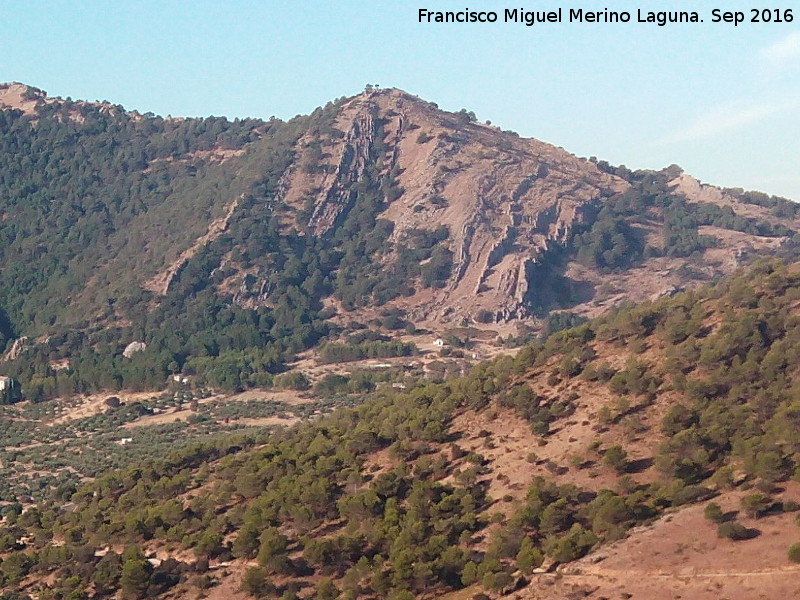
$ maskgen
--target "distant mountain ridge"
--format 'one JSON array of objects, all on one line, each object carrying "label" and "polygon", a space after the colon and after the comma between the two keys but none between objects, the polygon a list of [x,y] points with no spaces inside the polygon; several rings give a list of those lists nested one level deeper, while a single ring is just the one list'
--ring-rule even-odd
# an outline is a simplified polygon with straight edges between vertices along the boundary
[{"label": "distant mountain ridge", "polygon": [[[121,106],[49,98],[43,91],[20,84],[0,85],[0,253],[0,308],[9,316],[0,331],[0,346],[21,335],[48,341],[47,353],[65,359],[87,343],[115,358],[130,341],[145,341],[158,367],[147,380],[157,380],[171,363],[181,369],[189,358],[269,346],[268,370],[325,337],[331,325],[367,321],[389,311],[433,330],[466,324],[507,333],[556,309],[593,317],[626,300],[638,301],[713,280],[764,254],[796,257],[800,222],[796,203],[762,194],[704,186],[674,166],[658,172],[631,170],[577,157],[562,149],[479,123],[466,109],[454,114],[397,89],[371,89],[287,122],[278,120],[168,119],[124,110]],[[256,314],[262,315],[256,339],[243,335],[241,327]],[[202,314],[216,314],[233,310],[235,322],[206,323]],[[212,330],[224,343],[206,341]],[[76,331],[82,341],[66,341]]]}]

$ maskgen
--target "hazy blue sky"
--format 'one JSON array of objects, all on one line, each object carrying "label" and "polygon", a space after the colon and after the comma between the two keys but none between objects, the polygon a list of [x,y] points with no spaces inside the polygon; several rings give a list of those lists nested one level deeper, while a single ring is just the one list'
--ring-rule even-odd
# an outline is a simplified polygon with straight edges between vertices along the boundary
[{"label": "hazy blue sky", "polygon": [[[483,120],[559,145],[583,157],[592,155],[634,168],[660,168],[674,162],[708,183],[759,189],[800,200],[800,4],[771,0],[764,7],[795,10],[795,23],[711,24],[711,9],[746,10],[758,2],[657,2],[652,0],[526,4],[512,1],[417,2],[380,0],[132,2],[27,2],[0,0],[0,81],[20,81],[43,88],[52,95],[120,103],[127,108],[173,115],[278,116],[284,118],[307,112],[335,97],[357,93],[369,82],[407,90],[450,110],[470,108]],[[699,10],[705,23],[659,26],[634,24],[463,24],[417,24],[418,8],[449,10],[555,9],[559,6],[600,10],[645,10]]]}]

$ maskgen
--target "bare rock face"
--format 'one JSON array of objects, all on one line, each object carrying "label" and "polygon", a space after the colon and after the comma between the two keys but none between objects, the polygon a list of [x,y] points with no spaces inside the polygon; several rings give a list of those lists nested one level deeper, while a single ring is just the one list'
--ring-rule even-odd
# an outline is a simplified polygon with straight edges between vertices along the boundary
[{"label": "bare rock face", "polygon": [[[328,235],[353,201],[353,185],[363,177],[370,160],[378,161],[383,177],[391,177],[402,194],[391,200],[381,217],[394,222],[392,241],[401,241],[413,228],[432,231],[445,224],[451,233],[447,243],[454,256],[452,275],[443,290],[420,290],[415,296],[403,300],[404,307],[414,319],[454,322],[473,318],[478,311],[486,310],[502,321],[526,316],[525,299],[535,282],[531,280],[530,267],[551,244],[564,241],[575,224],[582,221],[582,208],[589,202],[627,189],[627,182],[598,170],[594,164],[538,140],[524,139],[443,111],[400,90],[383,90],[357,96],[342,108],[335,127],[345,135],[322,143],[325,158],[319,172],[311,173],[296,167],[284,176],[282,200],[298,209],[312,190],[316,198],[309,226],[312,235]],[[319,140],[303,139],[300,146],[319,147]],[[311,162],[308,149],[298,163]]]},{"label": "bare rock face", "polygon": [[374,143],[375,124],[373,111],[365,110],[355,115],[344,140],[344,145],[339,162],[335,169],[333,182],[317,203],[309,221],[309,230],[316,235],[323,235],[332,229],[338,218],[349,208],[354,197],[353,187],[363,178],[369,165],[371,149]]},{"label": "bare rock face", "polygon": [[193,245],[183,251],[176,261],[143,285],[143,288],[158,294],[166,295],[188,261],[204,246],[218,237],[227,230],[231,219],[242,198],[241,195],[229,205],[224,216],[210,222],[206,233],[195,241]]},{"label": "bare rock face", "polygon": [[22,337],[15,339],[10,348],[6,352],[2,358],[2,362],[16,360],[25,351],[32,347],[32,344],[30,340],[27,336],[22,336]]},{"label": "bare rock face", "polygon": [[8,109],[19,110],[28,115],[34,115],[37,106],[46,102],[47,98],[46,93],[41,90],[19,83],[8,83],[6,84],[0,84],[0,109]]},{"label": "bare rock face", "polygon": [[135,353],[140,352],[146,350],[147,346],[145,342],[134,341],[127,345],[123,352],[123,356],[126,358],[131,358]]}]

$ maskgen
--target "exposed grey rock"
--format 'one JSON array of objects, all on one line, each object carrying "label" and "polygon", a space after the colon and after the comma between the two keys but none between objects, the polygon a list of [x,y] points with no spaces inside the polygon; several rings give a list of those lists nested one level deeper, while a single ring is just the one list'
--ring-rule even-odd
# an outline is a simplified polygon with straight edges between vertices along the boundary
[{"label": "exposed grey rock", "polygon": [[123,352],[123,356],[130,359],[133,354],[146,350],[147,346],[144,342],[136,341],[127,345]]}]

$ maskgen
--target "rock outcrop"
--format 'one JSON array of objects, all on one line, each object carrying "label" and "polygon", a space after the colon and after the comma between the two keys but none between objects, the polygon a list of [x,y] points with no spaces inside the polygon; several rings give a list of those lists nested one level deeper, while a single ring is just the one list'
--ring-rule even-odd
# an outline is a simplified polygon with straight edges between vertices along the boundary
[{"label": "rock outcrop", "polygon": [[0,362],[11,361],[15,360],[25,352],[32,347],[32,343],[29,337],[23,336],[14,340],[9,349],[5,353],[0,361]]},{"label": "rock outcrop", "polygon": [[139,341],[134,341],[127,345],[123,352],[123,356],[126,358],[130,358],[136,353],[146,350],[147,344],[143,342]]},{"label": "rock outcrop", "polygon": [[[454,256],[452,275],[443,290],[422,290],[402,303],[414,319],[454,322],[473,318],[480,310],[488,310],[502,321],[527,316],[526,299],[531,284],[528,265],[552,244],[564,241],[575,224],[582,222],[582,208],[588,203],[624,190],[628,183],[598,170],[595,165],[548,144],[502,132],[493,127],[471,122],[398,90],[383,90],[357,96],[342,108],[335,127],[346,135],[325,140],[305,138],[300,144],[306,148],[325,148],[322,163],[313,174],[297,166],[284,176],[282,200],[299,210],[310,189],[316,193],[309,229],[312,235],[328,235],[353,203],[353,185],[363,177],[371,159],[402,193],[391,201],[381,217],[394,222],[392,241],[402,240],[410,229],[432,230],[445,224],[451,233],[447,243]],[[311,150],[305,149],[296,163],[308,163]]]}]

